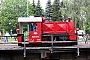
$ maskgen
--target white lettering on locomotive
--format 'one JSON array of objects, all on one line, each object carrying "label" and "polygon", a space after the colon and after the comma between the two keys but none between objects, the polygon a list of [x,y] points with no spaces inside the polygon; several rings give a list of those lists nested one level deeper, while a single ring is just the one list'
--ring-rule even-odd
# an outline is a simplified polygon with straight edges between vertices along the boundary
[{"label": "white lettering on locomotive", "polygon": [[39,36],[32,36],[32,38],[39,38]]}]

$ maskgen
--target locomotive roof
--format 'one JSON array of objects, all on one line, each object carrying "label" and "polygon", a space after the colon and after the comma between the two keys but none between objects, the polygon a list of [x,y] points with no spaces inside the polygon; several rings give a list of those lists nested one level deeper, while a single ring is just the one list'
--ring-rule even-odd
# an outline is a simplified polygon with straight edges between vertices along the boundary
[{"label": "locomotive roof", "polygon": [[42,17],[20,17],[19,19],[18,17],[18,22],[42,22]]}]

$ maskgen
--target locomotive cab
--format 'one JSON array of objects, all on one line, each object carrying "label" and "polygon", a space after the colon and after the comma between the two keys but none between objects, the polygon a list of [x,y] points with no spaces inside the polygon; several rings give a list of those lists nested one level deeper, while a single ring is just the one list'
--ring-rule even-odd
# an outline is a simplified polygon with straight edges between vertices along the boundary
[{"label": "locomotive cab", "polygon": [[34,43],[32,44],[36,43],[34,44],[39,43],[41,43],[41,26],[42,18],[40,17],[22,17],[18,18],[18,27],[17,31],[18,35],[18,41],[20,45],[23,41],[24,43],[24,40],[30,43]]}]

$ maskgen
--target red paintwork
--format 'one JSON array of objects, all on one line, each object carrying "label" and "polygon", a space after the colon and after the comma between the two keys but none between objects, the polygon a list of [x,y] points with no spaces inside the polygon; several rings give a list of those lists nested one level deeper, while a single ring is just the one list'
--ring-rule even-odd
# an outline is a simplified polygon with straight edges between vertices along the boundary
[{"label": "red paintwork", "polygon": [[74,22],[68,22],[67,26],[68,24],[68,30],[69,36],[69,40],[77,40],[77,37],[74,30],[75,30],[74,27]]},{"label": "red paintwork", "polygon": [[[42,26],[43,30],[43,33],[52,34],[65,34],[67,32],[70,36],[70,38],[69,36],[70,40],[77,40],[76,37],[74,30],[75,30],[74,27],[74,22],[69,22],[71,21],[67,22],[49,22],[43,23],[43,28]],[[72,35],[74,36],[71,36]]]},{"label": "red paintwork", "polygon": [[[18,26],[17,33],[20,34],[20,23],[18,23]],[[18,36],[18,42],[22,42],[22,36]]]},{"label": "red paintwork", "polygon": [[69,38],[69,40],[77,40],[77,36],[75,35],[70,35]]},{"label": "red paintwork", "polygon": [[44,27],[46,28],[43,28],[43,33],[56,34],[66,33],[67,29],[66,22],[46,22],[48,23],[44,23],[43,26]]},{"label": "red paintwork", "polygon": [[41,40],[41,36],[37,33],[39,32],[35,32],[31,31],[30,33],[31,35],[29,37],[29,42],[31,43],[35,42],[33,43],[39,42],[40,44]]},{"label": "red paintwork", "polygon": [[67,29],[69,34],[75,34],[75,33],[74,29],[75,31],[74,26],[74,22],[68,22],[67,25],[68,29]]},{"label": "red paintwork", "polygon": [[59,34],[68,32],[69,34],[73,34],[74,32],[74,26],[73,28],[74,24],[73,22],[46,22],[48,23],[43,23],[43,28],[44,26],[43,31],[43,33],[55,34]]},{"label": "red paintwork", "polygon": [[22,42],[22,36],[18,36],[18,42]]},{"label": "red paintwork", "polygon": [[[69,17],[68,19],[68,22],[45,22],[45,18],[43,16],[42,18],[42,22],[36,22],[37,24],[37,31],[29,31],[30,35],[28,37],[28,41],[31,43],[41,43],[42,39],[42,36],[40,35],[45,34],[64,34],[68,33],[69,35],[69,40],[75,40],[76,42],[77,38],[77,35],[74,30],[75,30],[74,27],[74,22],[71,22]],[[22,42],[22,40],[21,36],[18,36],[18,42]],[[20,23],[18,24],[18,28],[19,30],[17,31],[19,35],[20,33]],[[48,37],[47,36],[44,40],[46,41],[50,39]],[[76,31],[77,31],[77,30],[76,29]]]},{"label": "red paintwork", "polygon": [[41,23],[39,21],[37,24],[37,31],[30,31],[30,35],[28,39],[30,43],[35,42],[33,43],[39,42],[40,43],[42,38],[41,37]]}]

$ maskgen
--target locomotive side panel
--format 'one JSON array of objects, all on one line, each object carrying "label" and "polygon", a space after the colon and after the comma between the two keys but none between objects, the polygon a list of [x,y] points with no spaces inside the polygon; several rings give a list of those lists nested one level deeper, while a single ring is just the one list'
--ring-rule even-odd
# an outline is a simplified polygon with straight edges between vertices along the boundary
[{"label": "locomotive side panel", "polygon": [[69,35],[69,40],[75,40],[76,42],[77,38],[77,34],[76,36],[74,29],[75,31],[74,26],[74,22],[69,22],[67,23],[68,27],[68,31]]},{"label": "locomotive side panel", "polygon": [[43,23],[42,31],[44,31],[41,33],[50,33],[48,34],[53,33],[54,33],[54,23],[52,22],[46,22],[48,23]]},{"label": "locomotive side panel", "polygon": [[74,22],[67,22],[68,29],[67,29],[69,34],[75,34],[74,29],[75,31],[74,26]]},{"label": "locomotive side panel", "polygon": [[46,34],[65,34],[67,31],[67,26],[66,22],[46,22],[48,23],[44,23],[43,26],[43,33]]},{"label": "locomotive side panel", "polygon": [[56,24],[55,22],[55,27],[54,31],[58,33],[59,34],[65,34],[67,31],[67,27],[66,22],[57,22]]}]

